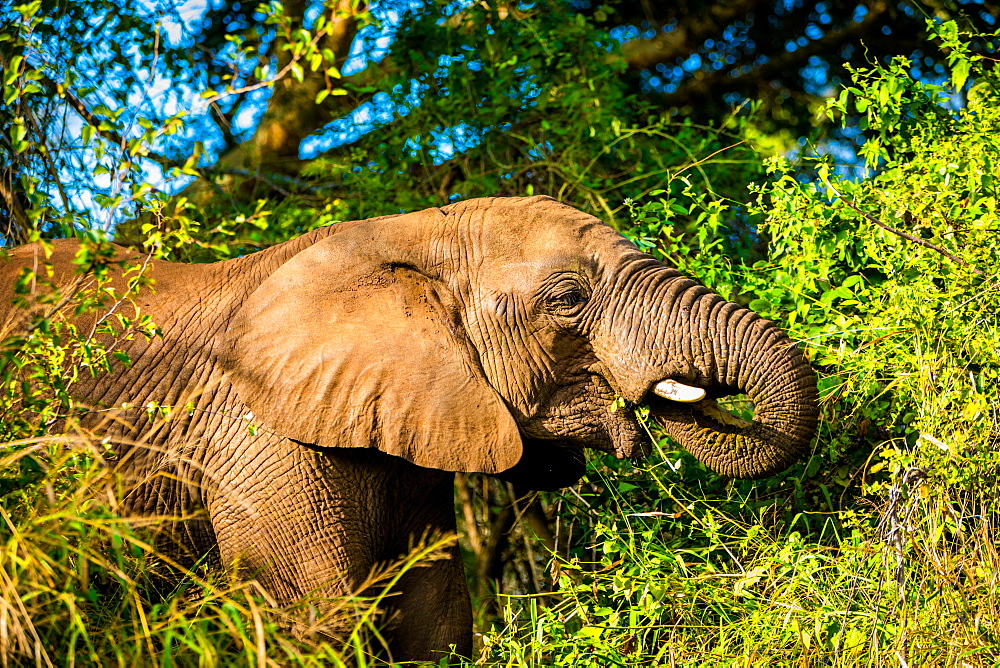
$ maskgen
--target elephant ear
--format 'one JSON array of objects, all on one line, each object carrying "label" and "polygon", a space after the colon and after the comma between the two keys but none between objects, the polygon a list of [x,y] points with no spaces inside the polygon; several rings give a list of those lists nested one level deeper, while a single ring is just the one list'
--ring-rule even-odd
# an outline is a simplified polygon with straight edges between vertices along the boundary
[{"label": "elephant ear", "polygon": [[236,391],[254,415],[252,422],[291,440],[321,447],[374,447],[423,467],[454,471],[496,473],[512,467],[521,457],[522,444],[516,424],[499,394],[487,383],[474,349],[466,339],[457,303],[442,283],[421,273],[416,267],[376,256],[364,239],[351,242],[352,233],[334,234],[302,251],[279,268],[251,294],[230,323],[222,362]]}]

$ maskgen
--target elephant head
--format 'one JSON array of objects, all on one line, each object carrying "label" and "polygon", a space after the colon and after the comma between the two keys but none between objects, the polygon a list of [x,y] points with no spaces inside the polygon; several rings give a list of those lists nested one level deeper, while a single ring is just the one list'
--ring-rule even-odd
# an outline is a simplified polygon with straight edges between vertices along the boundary
[{"label": "elephant head", "polygon": [[[812,437],[817,417],[816,378],[799,350],[776,326],[658,263],[598,219],[546,197],[472,200],[422,212],[344,224],[287,260],[250,294],[232,320],[225,337],[223,365],[255,421],[285,437],[319,447],[375,447],[423,467],[504,474],[537,489],[573,483],[582,473],[581,448],[590,447],[627,458],[645,455],[650,442],[633,409],[645,403],[663,428],[709,467],[726,476],[757,479],[787,468],[802,452]],[[722,409],[714,399],[743,392],[756,404],[753,421],[742,421]]]}]

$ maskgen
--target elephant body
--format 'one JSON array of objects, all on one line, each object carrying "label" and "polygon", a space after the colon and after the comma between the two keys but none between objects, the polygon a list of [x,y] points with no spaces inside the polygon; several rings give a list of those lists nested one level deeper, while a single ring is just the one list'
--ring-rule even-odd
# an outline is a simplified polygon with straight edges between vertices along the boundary
[{"label": "elephant body", "polygon": [[[455,532],[453,473],[421,467],[373,449],[310,448],[254,424],[252,413],[234,389],[220,361],[226,346],[228,325],[249,294],[300,249],[350,227],[350,222],[318,231],[234,262],[198,265],[151,261],[146,270],[156,286],[135,299],[135,305],[161,329],[163,337],[137,337],[116,347],[129,355],[131,365],[108,374],[84,378],[71,389],[85,404],[96,406],[82,425],[112,439],[116,463],[128,487],[123,514],[161,518],[157,549],[186,567],[207,554],[213,562],[236,566],[242,576],[257,578],[275,599],[286,604],[309,594],[334,597],[356,593],[375,566],[397,560],[427,531]],[[394,616],[393,648],[399,656],[428,658],[452,645],[466,656],[471,650],[471,611],[457,546],[451,558],[406,573],[386,616]],[[63,285],[72,283],[76,240],[56,240],[51,262]],[[9,292],[18,270],[41,259],[41,248],[30,245],[13,250],[1,288]],[[405,610],[423,610],[433,607],[434,620],[405,618]],[[147,410],[150,402],[174,408],[168,419]],[[117,256],[139,265],[145,258],[119,247]],[[77,322],[83,332],[91,327],[96,313]],[[124,292],[124,281],[116,278],[112,284]],[[309,515],[308,523],[289,519]],[[9,304],[12,294],[4,294],[3,304]]]},{"label": "elephant body", "polygon": [[[124,501],[128,514],[178,518],[163,530],[161,543],[183,561],[211,553],[245,577],[256,577],[277,600],[288,603],[311,592],[335,597],[355,591],[378,563],[395,560],[427,531],[454,532],[453,471],[476,471],[503,476],[531,489],[572,485],[583,473],[581,450],[589,447],[625,457],[643,456],[650,444],[632,409],[644,403],[669,433],[720,474],[759,478],[783,469],[797,458],[812,436],[816,418],[815,378],[796,347],[775,326],[659,264],[595,218],[544,197],[471,200],[427,211],[329,226],[244,258],[204,266],[149,261],[153,287],[143,289],[133,302],[161,328],[162,336],[121,341],[131,365],[76,383],[72,393],[92,409],[85,425],[107,436],[131,488]],[[452,646],[467,656],[471,650],[471,612],[461,564],[453,548],[452,557],[406,573],[390,601],[391,650],[395,659],[433,658]],[[13,279],[42,258],[39,246],[14,249],[4,271],[2,305],[11,304]],[[713,400],[742,391],[757,404],[752,424],[728,416]],[[72,283],[76,242],[58,241],[51,259],[58,283]],[[661,398],[666,381],[706,398],[684,403]],[[139,266],[146,258],[120,247],[115,259]],[[8,307],[7,332],[26,312]],[[79,317],[84,332],[99,315]],[[151,401],[174,410],[147,411]]]}]

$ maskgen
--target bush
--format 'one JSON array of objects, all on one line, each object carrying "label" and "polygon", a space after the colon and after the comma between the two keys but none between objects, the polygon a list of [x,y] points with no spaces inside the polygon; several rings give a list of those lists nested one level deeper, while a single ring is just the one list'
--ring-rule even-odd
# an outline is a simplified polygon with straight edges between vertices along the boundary
[{"label": "bush", "polygon": [[[772,179],[754,188],[750,206],[722,201],[677,179],[655,200],[633,205],[632,237],[641,245],[730,298],[746,303],[798,339],[820,373],[823,420],[809,458],[778,477],[757,484],[721,479],[663,439],[654,459],[633,471],[614,461],[597,462],[590,480],[609,512],[579,519],[596,550],[596,563],[557,561],[557,604],[510,599],[504,620],[487,639],[487,656],[508,665],[689,665],[826,664],[979,665],[1000,662],[995,594],[1000,563],[995,535],[1000,501],[997,412],[1000,372],[999,267],[1000,78],[952,24],[928,26],[950,50],[952,88],[914,80],[905,58],[853,72],[853,82],[828,103],[826,114],[863,132],[864,177],[851,181],[852,165],[837,167],[828,156],[767,160]],[[954,103],[963,92],[969,97],[964,108]]]}]

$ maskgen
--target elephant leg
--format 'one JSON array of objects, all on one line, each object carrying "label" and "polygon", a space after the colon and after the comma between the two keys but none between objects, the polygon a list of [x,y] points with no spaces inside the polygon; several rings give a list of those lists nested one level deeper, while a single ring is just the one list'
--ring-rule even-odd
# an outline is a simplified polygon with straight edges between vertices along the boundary
[{"label": "elephant leg", "polygon": [[158,468],[134,466],[128,473],[116,472],[122,475],[125,488],[120,511],[126,519],[135,518],[148,527],[156,553],[184,568],[192,568],[205,554],[215,549],[215,538],[207,512],[201,504],[201,499],[196,486],[184,482],[175,466]]},{"label": "elephant leg", "polygon": [[[396,560],[423,536],[455,533],[453,474],[417,467],[401,459],[372,450],[315,450],[287,440],[260,441],[263,446],[225,458],[229,461],[254,461],[254,465],[216,471],[209,509],[224,564],[235,566],[242,578],[256,578],[283,606],[309,595],[336,598],[357,593],[371,594],[372,566]],[[441,657],[453,645],[464,654],[471,652],[471,609],[457,546],[450,547],[448,558],[417,566],[401,576],[392,595],[384,599],[385,636],[394,660]],[[313,630],[336,638],[355,620],[340,618]]]},{"label": "elephant leg", "polygon": [[217,543],[211,522],[205,518],[173,521],[166,521],[156,534],[154,543],[157,552],[167,556],[183,568],[191,569],[196,568],[212,571],[221,570]]},{"label": "elephant leg", "polygon": [[375,559],[364,537],[365,530],[354,509],[358,503],[335,495],[322,478],[313,474],[305,458],[292,451],[286,458],[275,456],[266,470],[275,477],[271,482],[254,479],[223,485],[211,496],[209,509],[223,565],[236,570],[242,579],[257,579],[280,605],[292,603],[305,596],[334,597],[349,595],[364,582]]},{"label": "elephant leg", "polygon": [[436,561],[429,565],[412,568],[402,576],[397,587],[398,594],[388,599],[386,614],[391,632],[389,648],[394,660],[427,660],[436,662],[453,650],[462,657],[470,657],[472,650],[472,615],[469,593],[457,544],[449,548],[449,558]]},{"label": "elephant leg", "polygon": [[[151,587],[160,596],[167,596],[194,570],[201,572],[217,572],[221,570],[217,541],[207,512],[200,504],[200,498],[191,486],[182,484],[174,472],[145,476],[142,482],[131,485],[124,496],[120,511],[125,519],[133,520],[139,532],[148,539],[156,557],[149,572]],[[197,586],[188,590],[188,595],[195,596],[198,590]]]}]

